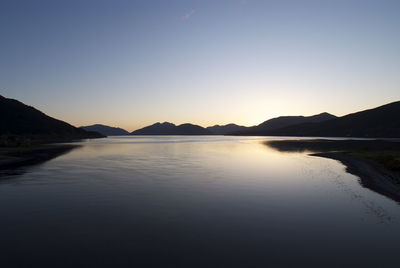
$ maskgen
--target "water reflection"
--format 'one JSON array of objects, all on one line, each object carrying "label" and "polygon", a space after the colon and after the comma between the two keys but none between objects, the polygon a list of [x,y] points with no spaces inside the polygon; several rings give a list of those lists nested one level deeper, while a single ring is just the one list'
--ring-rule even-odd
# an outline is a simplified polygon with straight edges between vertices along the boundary
[{"label": "water reflection", "polygon": [[81,146],[77,145],[51,145],[47,146],[40,146],[36,148],[28,148],[14,149],[7,155],[15,160],[1,164],[0,168],[0,179],[13,178],[11,177],[21,175],[27,172],[33,167],[39,165],[63,155],[68,153],[77,148]]},{"label": "water reflection", "polygon": [[345,172],[344,166],[334,160],[312,157],[302,153],[282,153],[263,144],[263,137],[125,137],[89,141],[79,148],[45,163],[13,180],[0,184],[0,212],[2,225],[0,251],[2,255],[0,261],[3,267],[39,267],[43,266],[64,267],[282,267],[306,266],[311,267],[330,267],[364,265],[390,266],[397,263],[397,246],[400,233],[398,218],[400,210],[396,203],[360,186],[356,177]]},{"label": "water reflection", "polygon": [[373,155],[381,155],[387,152],[392,152],[397,153],[400,149],[400,142],[397,140],[376,140],[372,139],[340,140],[299,140],[270,140],[263,142],[267,147],[272,148],[280,152],[286,152],[293,153],[293,152],[309,154],[313,156],[328,158],[338,160],[346,166],[346,171],[357,176],[361,185],[376,192],[394,200],[400,203],[399,184],[399,178],[397,174],[372,161],[365,160],[340,152],[361,152],[363,155],[373,153]]}]

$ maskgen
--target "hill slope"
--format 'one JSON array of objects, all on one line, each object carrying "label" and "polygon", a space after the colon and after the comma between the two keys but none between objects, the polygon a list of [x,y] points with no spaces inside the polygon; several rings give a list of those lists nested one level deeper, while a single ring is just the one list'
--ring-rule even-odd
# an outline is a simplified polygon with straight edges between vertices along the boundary
[{"label": "hill slope", "polygon": [[94,124],[96,125],[85,126],[79,127],[87,131],[94,131],[100,133],[105,136],[112,136],[129,135],[129,132],[121,128],[113,127],[108,126],[100,124]]},{"label": "hill slope", "polygon": [[24,104],[16,100],[6,98],[0,95],[0,134],[4,143],[5,139],[11,143],[22,138],[28,143],[54,142],[71,141],[69,140],[88,138],[95,138],[102,137],[101,134],[94,132],[89,132],[75,127],[60,120],[55,119],[30,106]]},{"label": "hill slope", "polygon": [[359,137],[374,138],[378,137],[385,138],[400,138],[400,101],[398,101],[375,108],[350,114],[334,119],[318,123],[314,123],[302,124],[279,129],[273,131],[265,132],[268,135],[279,135],[302,136],[320,136],[343,137]]},{"label": "hill slope", "polygon": [[236,125],[237,124],[229,124],[225,125],[216,125],[209,127],[205,128],[208,130],[213,134],[216,135],[224,135],[236,132],[244,131],[249,128],[248,127]]},{"label": "hill slope", "polygon": [[191,124],[185,124],[179,125],[177,126],[173,124],[168,122],[163,122],[165,123],[156,123],[154,124],[132,132],[131,135],[212,135],[212,133],[208,130],[200,126]]},{"label": "hill slope", "polygon": [[294,125],[298,125],[304,123],[316,123],[325,121],[333,119],[338,117],[328,113],[322,113],[317,115],[309,116],[284,116],[273,118],[253,127],[250,127],[238,132],[233,132],[234,134],[245,135],[264,135],[274,130],[280,129],[286,127]]}]

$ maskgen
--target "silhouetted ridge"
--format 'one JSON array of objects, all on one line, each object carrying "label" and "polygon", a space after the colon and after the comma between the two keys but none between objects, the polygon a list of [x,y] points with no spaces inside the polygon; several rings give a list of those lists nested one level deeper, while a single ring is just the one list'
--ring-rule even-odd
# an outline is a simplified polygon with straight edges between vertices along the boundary
[{"label": "silhouetted ridge", "polygon": [[388,138],[400,138],[400,101],[395,102],[371,109],[346,115],[342,117],[318,123],[310,123],[297,125],[279,129],[273,131],[265,132],[264,135],[277,135],[300,136],[319,136],[342,137],[369,137],[373,138],[377,137]]},{"label": "silhouetted ridge", "polygon": [[177,125],[167,122],[162,123],[157,123],[132,132],[131,135],[211,135],[212,133],[208,130],[200,126],[187,123],[176,126]]},{"label": "silhouetted ridge", "polygon": [[333,115],[325,112],[316,115],[310,116],[283,116],[275,118],[270,119],[256,126],[247,128],[243,130],[236,132],[232,132],[233,134],[244,135],[264,135],[269,132],[274,130],[279,129],[290,126],[305,123],[317,123],[337,118]]},{"label": "silhouetted ridge", "polygon": [[101,134],[94,132],[89,132],[75,127],[65,122],[50,117],[38,110],[14,99],[10,99],[0,96],[0,133],[2,137],[1,142],[13,142],[13,140],[20,140],[22,136],[26,143],[37,142],[68,141],[73,139],[92,138],[102,137]]},{"label": "silhouetted ridge", "polygon": [[130,133],[122,128],[112,127],[100,124],[94,124],[96,125],[85,126],[79,127],[87,131],[94,131],[100,133],[105,136],[112,136],[129,135]]},{"label": "silhouetted ridge", "polygon": [[247,129],[247,127],[241,126],[231,123],[232,124],[222,125],[215,125],[207,128],[212,134],[219,135],[224,135],[236,132],[243,131]]}]

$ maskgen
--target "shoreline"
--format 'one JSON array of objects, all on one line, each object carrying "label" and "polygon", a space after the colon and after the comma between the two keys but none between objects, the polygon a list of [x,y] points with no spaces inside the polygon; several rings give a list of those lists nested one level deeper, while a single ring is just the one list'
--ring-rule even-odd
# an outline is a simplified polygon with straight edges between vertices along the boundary
[{"label": "shoreline", "polygon": [[25,167],[32,166],[43,163],[50,160],[69,152],[76,148],[80,145],[58,144],[50,144],[48,145],[40,145],[28,147],[0,147],[0,177],[11,174],[15,171]]},{"label": "shoreline", "polygon": [[347,172],[357,176],[361,185],[400,203],[400,141],[376,140],[329,140],[315,139],[313,140],[277,140],[264,142],[265,145],[282,152],[292,152],[305,153],[311,156],[322,157],[340,161],[345,167]]},{"label": "shoreline", "polygon": [[374,191],[378,193],[386,196],[392,199],[398,203],[400,203],[400,176],[398,173],[391,171],[382,165],[374,161],[367,159],[354,157],[349,155],[344,152],[329,152],[325,153],[313,153],[308,155],[319,157],[327,158],[339,161],[345,166],[347,172],[354,175],[358,177],[361,185]]}]

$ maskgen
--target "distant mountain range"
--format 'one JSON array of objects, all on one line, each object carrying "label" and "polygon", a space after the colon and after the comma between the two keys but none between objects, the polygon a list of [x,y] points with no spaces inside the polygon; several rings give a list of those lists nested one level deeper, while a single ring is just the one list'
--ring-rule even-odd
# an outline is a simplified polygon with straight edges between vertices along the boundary
[{"label": "distant mountain range", "polygon": [[25,142],[29,143],[60,142],[86,138],[94,138],[117,135],[250,135],[271,136],[350,137],[371,137],[400,138],[400,102],[395,102],[375,108],[338,117],[328,113],[323,113],[311,116],[284,116],[270,119],[256,126],[248,127],[232,124],[211,126],[206,128],[188,123],[177,125],[168,122],[158,123],[136,130],[131,133],[123,129],[98,124],[77,128],[65,122],[52,118],[32,107],[15,100],[0,96],[0,144]]},{"label": "distant mountain range", "polygon": [[334,137],[357,137],[374,138],[378,137],[385,138],[400,138],[400,102],[398,101],[375,108],[351,114],[317,123],[307,123],[299,124],[277,129],[263,132],[262,135],[309,136]]},{"label": "distant mountain range", "polygon": [[210,131],[200,126],[191,124],[185,124],[177,125],[167,122],[162,123],[156,123],[152,125],[142,128],[132,132],[131,135],[213,135]]},{"label": "distant mountain range", "polygon": [[238,125],[234,124],[229,124],[225,125],[216,125],[209,127],[205,128],[208,130],[214,135],[225,135],[233,133],[240,132],[244,131],[248,129],[248,127]]},{"label": "distant mountain range", "polygon": [[256,126],[252,127],[248,127],[241,130],[229,133],[227,134],[244,135],[265,135],[265,133],[290,126],[297,125],[305,123],[318,123],[337,118],[337,117],[331,114],[325,112],[323,113],[311,116],[283,116],[275,118],[270,119]]},{"label": "distant mountain range", "polygon": [[301,116],[287,116],[275,118],[266,121],[257,126],[251,127],[247,127],[234,124],[220,125],[215,125],[210,127],[204,128],[200,126],[191,124],[185,124],[177,126],[168,122],[154,124],[132,132],[131,135],[262,135],[264,131],[279,129],[279,128],[308,122],[320,122],[334,118],[336,118],[335,116],[327,113],[323,113],[316,115],[307,117]]},{"label": "distant mountain range", "polygon": [[9,144],[26,143],[61,142],[78,139],[103,137],[104,136],[96,132],[89,132],[79,128],[77,128],[65,122],[53,118],[30,106],[24,104],[16,100],[7,98],[0,96],[0,144],[5,145]]},{"label": "distant mountain range", "polygon": [[221,126],[217,125],[210,127],[204,128],[200,126],[189,124],[185,124],[177,126],[169,122],[155,124],[135,131],[130,134],[135,135],[249,135],[272,136],[307,136],[314,137],[318,136],[325,137],[367,137],[376,138],[380,137],[391,138],[400,138],[400,102],[394,102],[379,107],[339,117],[333,115],[326,112],[311,116],[284,116],[271,119],[252,127],[247,127],[231,124]]},{"label": "distant mountain range", "polygon": [[87,131],[94,131],[99,133],[105,136],[118,136],[127,135],[131,134],[127,131],[121,128],[116,127],[112,127],[100,124],[94,124],[96,125],[85,126],[79,127]]}]

